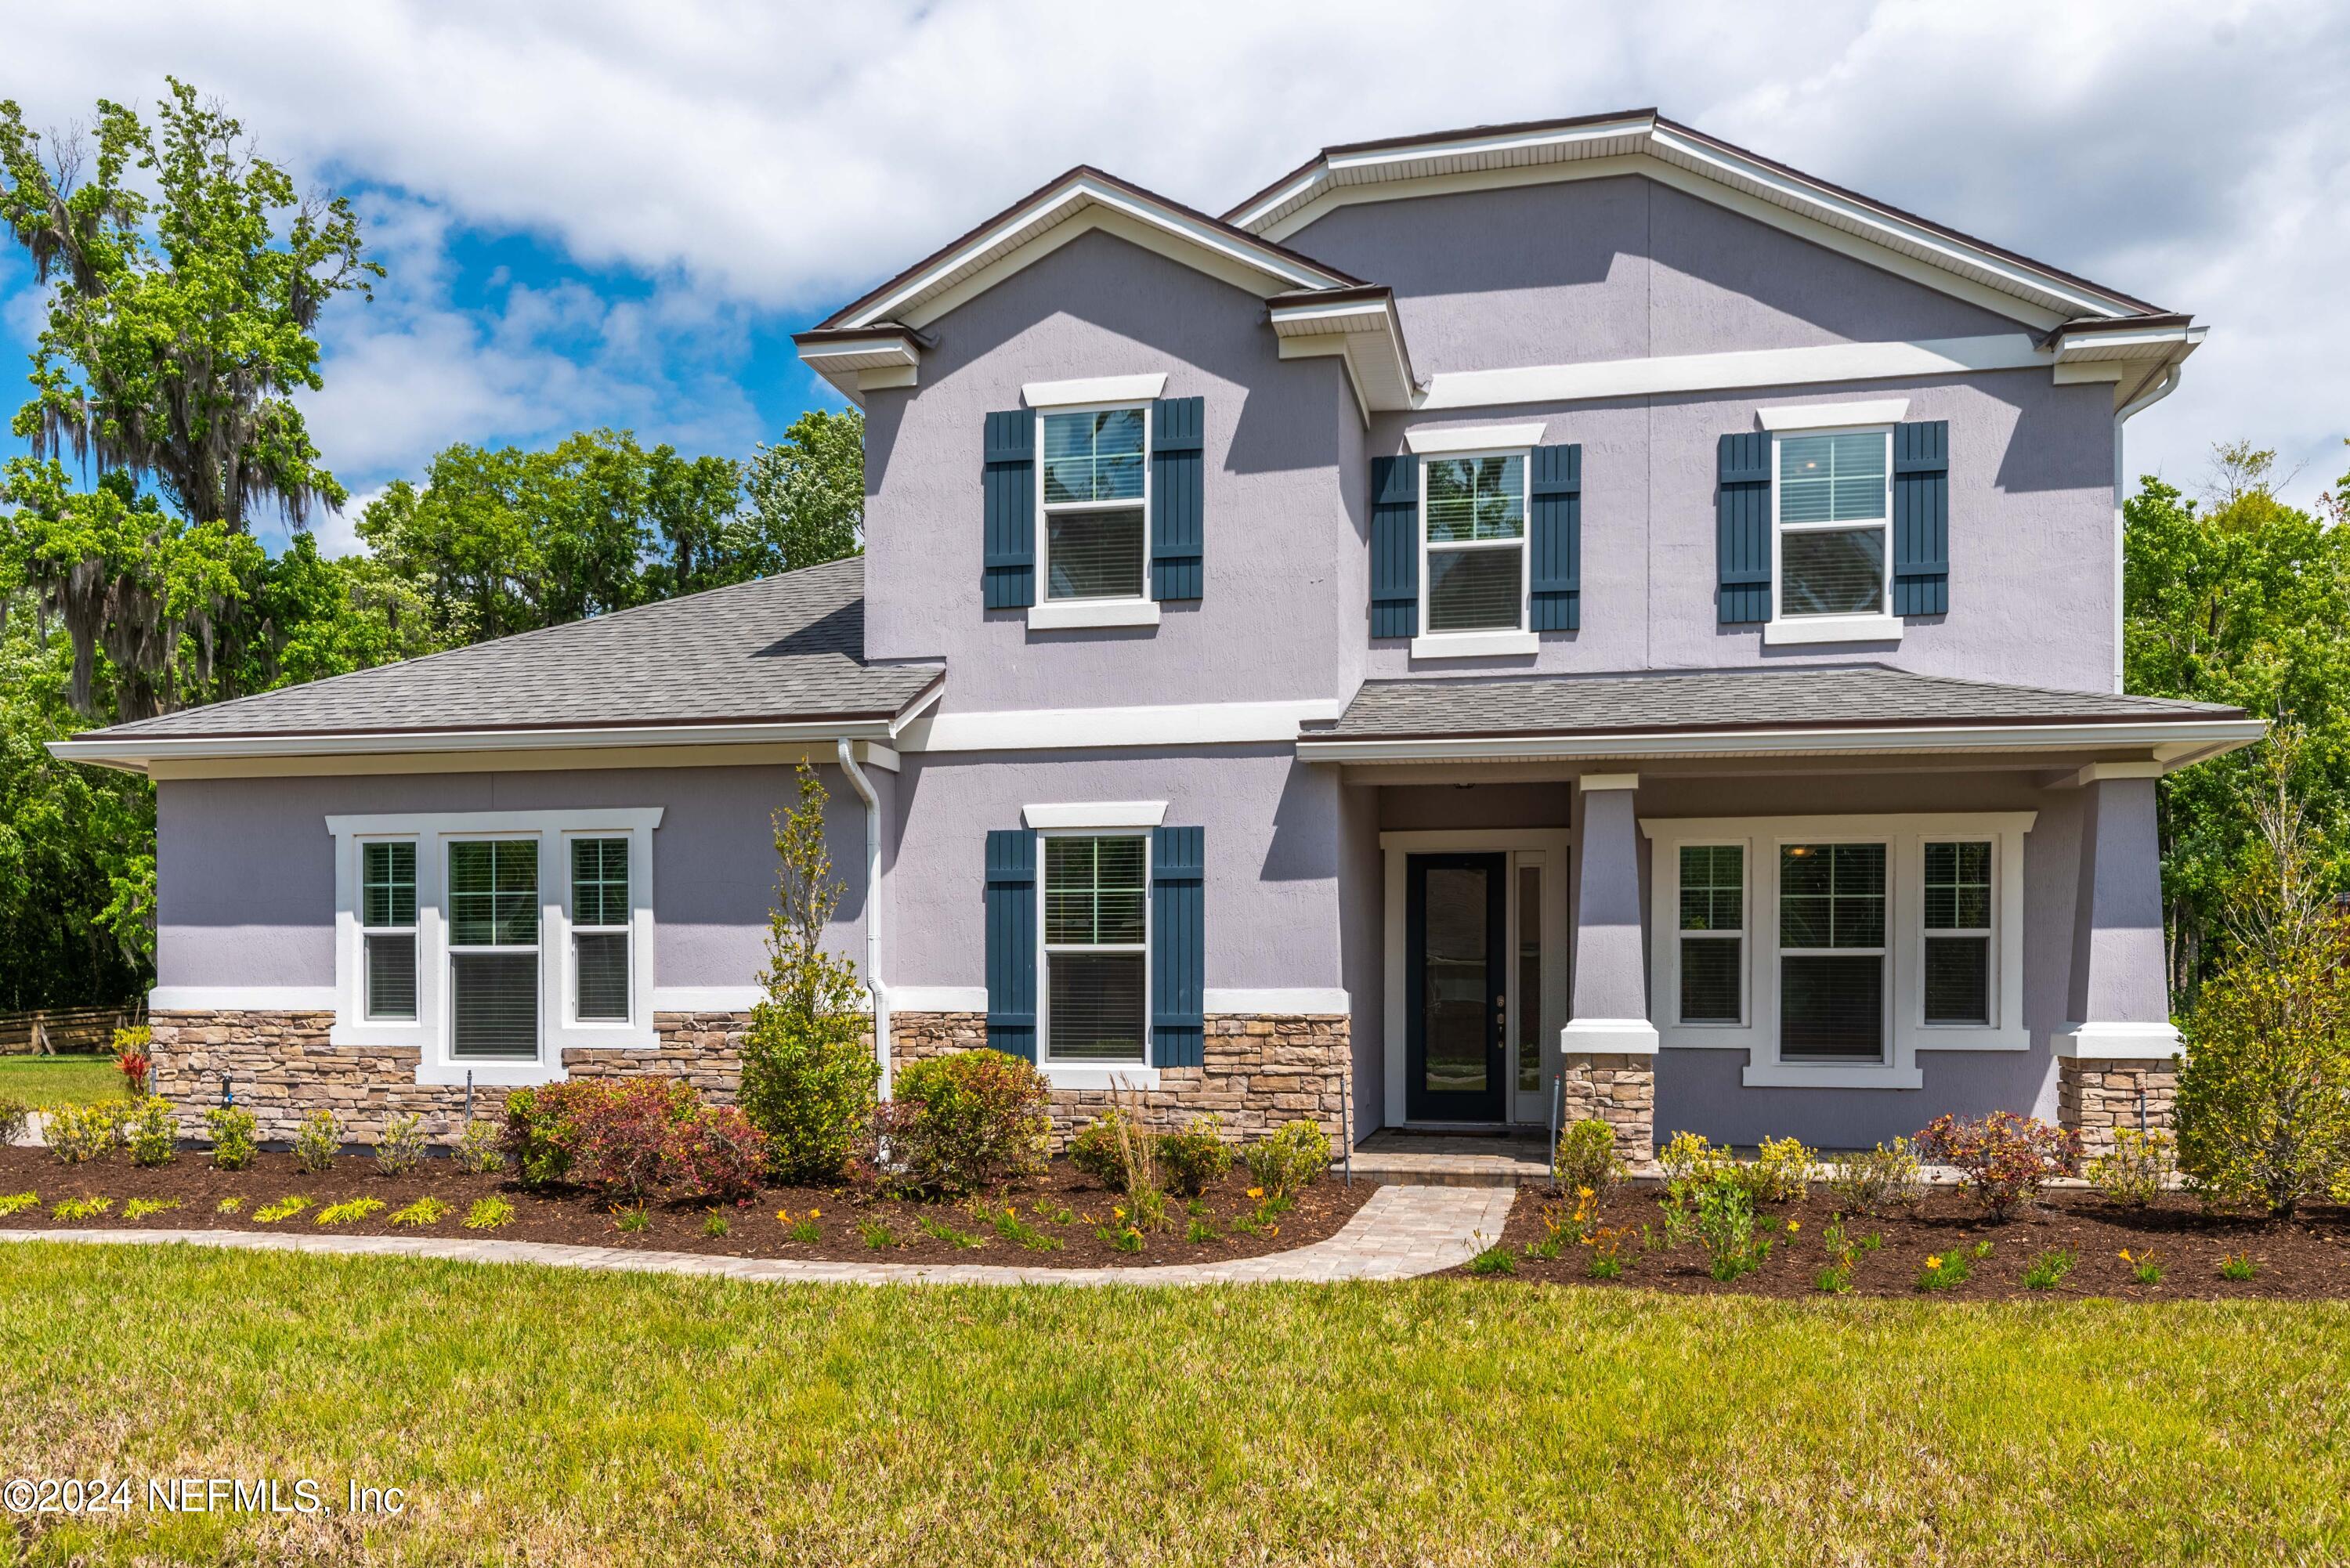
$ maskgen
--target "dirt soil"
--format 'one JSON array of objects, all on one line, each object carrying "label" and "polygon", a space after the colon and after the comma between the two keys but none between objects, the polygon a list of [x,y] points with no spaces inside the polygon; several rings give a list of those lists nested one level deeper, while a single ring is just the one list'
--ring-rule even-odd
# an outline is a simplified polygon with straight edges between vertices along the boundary
[{"label": "dirt soil", "polygon": [[[1844,1220],[1853,1242],[1875,1234],[1880,1244],[1856,1257],[1850,1294],[1911,1296],[1929,1256],[1969,1255],[1972,1271],[1965,1282],[1930,1294],[1956,1299],[2298,1299],[2350,1297],[2350,1210],[2330,1207],[2304,1210],[2288,1220],[2207,1211],[2185,1194],[2169,1194],[2146,1210],[2123,1210],[2092,1190],[2068,1189],[2043,1192],[2040,1206],[1998,1222],[1985,1219],[1968,1198],[1950,1189],[1937,1189],[1915,1208]],[[1515,1274],[1481,1276],[1688,1293],[1791,1296],[1821,1294],[1815,1279],[1830,1262],[1822,1238],[1837,1211],[1819,1192],[1804,1203],[1764,1206],[1762,1234],[1775,1237],[1768,1258],[1758,1270],[1727,1284],[1711,1279],[1704,1254],[1693,1242],[1644,1253],[1638,1232],[1662,1233],[1657,1188],[1646,1183],[1617,1187],[1600,1205],[1599,1224],[1628,1229],[1621,1282],[1594,1281],[1589,1274],[1591,1250],[1569,1241],[1555,1260],[1527,1254],[1545,1238],[1544,1206],[1571,1216],[1575,1199],[1530,1188],[1520,1193],[1502,1241],[1515,1255]],[[2072,1270],[2052,1289],[2028,1290],[2020,1278],[2035,1257],[2060,1249],[2074,1255]],[[2222,1279],[2218,1267],[2230,1256],[2250,1257],[2257,1271],[2249,1282]],[[2134,1260],[2157,1259],[2162,1277],[2152,1285],[2137,1280],[2123,1251]],[[1992,1251],[1978,1260],[1970,1255],[1986,1241]]]},{"label": "dirt soil", "polygon": [[[287,1153],[260,1153],[248,1169],[232,1172],[211,1168],[202,1149],[185,1150],[168,1167],[141,1168],[121,1153],[101,1161],[66,1167],[40,1148],[0,1147],[0,1197],[36,1191],[39,1204],[0,1220],[5,1231],[69,1229],[237,1230],[319,1233],[319,1210],[347,1199],[375,1197],[385,1204],[376,1214],[331,1228],[337,1233],[411,1235],[536,1241],[746,1257],[899,1262],[977,1262],[1039,1267],[1145,1266],[1249,1257],[1298,1247],[1333,1236],[1377,1189],[1325,1178],[1251,1231],[1235,1223],[1259,1212],[1243,1167],[1202,1195],[1203,1216],[1191,1214],[1180,1198],[1169,1199],[1170,1229],[1148,1233],[1140,1253],[1122,1252],[1097,1235],[1124,1201],[1062,1161],[985,1200],[924,1202],[879,1198],[850,1189],[769,1189],[750,1203],[648,1202],[643,1230],[621,1231],[614,1204],[576,1188],[533,1194],[509,1177],[467,1175],[437,1158],[405,1177],[385,1177],[367,1151],[346,1152],[326,1174],[300,1174]],[[461,1224],[475,1199],[503,1195],[514,1207],[513,1221],[494,1231],[469,1231]],[[387,1223],[392,1213],[428,1195],[446,1201],[452,1210],[435,1224],[411,1230]],[[63,1221],[51,1213],[59,1200],[100,1196],[113,1199],[109,1212],[91,1219]],[[273,1225],[256,1222],[254,1211],[290,1194],[308,1197],[310,1207]],[[124,1209],[134,1199],[180,1199],[180,1207],[130,1220]],[[818,1240],[793,1241],[779,1213],[815,1222]],[[1009,1205],[1033,1236],[1028,1241],[1003,1233],[997,1221]],[[703,1229],[713,1210],[727,1217],[728,1235],[712,1238]],[[1186,1231],[1201,1217],[1214,1230],[1213,1238],[1192,1242]],[[868,1240],[863,1226],[886,1224],[889,1238]],[[240,1212],[220,1213],[222,1199],[242,1199]],[[963,1238],[958,1241],[925,1230],[924,1221]]]}]

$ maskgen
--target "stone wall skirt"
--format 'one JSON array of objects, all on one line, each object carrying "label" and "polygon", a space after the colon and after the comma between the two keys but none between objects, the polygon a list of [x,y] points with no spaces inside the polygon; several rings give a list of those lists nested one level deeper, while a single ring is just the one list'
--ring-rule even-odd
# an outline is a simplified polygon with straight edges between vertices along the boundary
[{"label": "stone wall skirt", "polygon": [[2062,1125],[2079,1133],[2085,1154],[2092,1158],[2113,1152],[2115,1129],[2121,1127],[2168,1134],[2173,1131],[2178,1066],[2177,1059],[2111,1059],[2060,1057],[2059,1118]]}]

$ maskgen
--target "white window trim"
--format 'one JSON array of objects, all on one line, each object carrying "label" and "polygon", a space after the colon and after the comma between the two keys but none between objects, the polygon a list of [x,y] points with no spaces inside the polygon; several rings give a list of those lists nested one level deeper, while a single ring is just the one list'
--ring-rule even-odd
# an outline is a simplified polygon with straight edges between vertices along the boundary
[{"label": "white window trim", "polygon": [[[1152,873],[1153,869],[1152,836],[1147,827],[1068,826],[1039,829],[1036,864],[1035,992],[1036,1064],[1055,1087],[1157,1087],[1157,1075],[1152,1062]],[[1139,948],[1143,979],[1141,1059],[1132,1063],[1108,1062],[1095,1058],[1056,1063],[1051,1059],[1050,1007],[1050,945],[1047,940],[1050,885],[1044,840],[1057,837],[1096,838],[1115,836],[1139,838],[1143,847],[1142,883],[1143,939]],[[1135,950],[1130,944],[1078,948],[1063,943],[1061,951],[1128,952]],[[1150,1075],[1147,1085],[1140,1076]]]},{"label": "white window trim", "polygon": [[1459,428],[1415,429],[1405,433],[1407,449],[1415,453],[1453,455],[1526,449],[1541,444],[1548,428],[1544,422]]},{"label": "white window trim", "polygon": [[[564,945],[560,955],[563,1012],[558,1015],[566,1031],[601,1036],[635,1033],[640,1008],[650,1005],[650,985],[640,989],[636,982],[636,961],[639,940],[635,896],[639,844],[637,837],[592,829],[563,831],[557,841],[565,915]],[[603,839],[625,836],[629,843],[629,920],[624,927],[580,926],[572,919],[573,898],[572,842],[577,839]],[[578,982],[576,936],[583,931],[603,933],[619,931],[628,936],[631,979],[628,1017],[620,1019],[585,1020],[578,1016]]]},{"label": "white window trim", "polygon": [[1065,411],[1084,405],[1116,405],[1155,400],[1161,398],[1168,377],[1163,371],[1024,384],[1023,401],[1032,409]]},{"label": "white window trim", "polygon": [[[1903,621],[1890,612],[1894,544],[1891,534],[1892,493],[1892,420],[1813,426],[1769,425],[1773,432],[1770,460],[1772,507],[1771,526],[1772,614],[1762,631],[1766,646],[1901,640]],[[1788,616],[1783,606],[1787,582],[1782,546],[1786,532],[1843,531],[1864,525],[1858,521],[1789,524],[1781,520],[1784,492],[1781,452],[1785,432],[1805,437],[1847,433],[1877,433],[1883,437],[1886,453],[1883,505],[1878,524],[1884,538],[1879,607],[1875,613]],[[1890,405],[1840,405],[1841,410],[1883,408]],[[1797,410],[1764,410],[1766,415]]]},{"label": "white window trim", "polygon": [[1773,431],[1813,431],[1897,424],[1907,417],[1908,399],[1895,399],[1806,405],[1767,407],[1757,410],[1758,422],[1763,430]]},{"label": "white window trim", "polygon": [[1039,829],[1145,829],[1162,826],[1169,803],[1139,801],[1027,805],[1023,807],[1024,826]]},{"label": "white window trim", "polygon": [[[1749,1053],[1742,1081],[1746,1086],[1922,1088],[1918,1054],[1931,1050],[2024,1052],[2032,1042],[2022,1017],[2024,839],[2037,818],[2033,811],[1735,818],[1642,818],[1640,827],[1650,842],[1650,983],[1659,1016],[1660,1046],[1667,1049],[1742,1049]],[[1878,1064],[1789,1063],[1778,1054],[1777,851],[1781,845],[1807,842],[1881,842],[1887,846],[1888,1056]],[[1992,957],[1991,1024],[1928,1026],[1923,1020],[1923,846],[1929,842],[1971,839],[1992,844]],[[1683,845],[1740,843],[1746,847],[1744,972],[1745,1022],[1740,1025],[1684,1023],[1679,1022],[1679,850]]]},{"label": "white window trim", "polygon": [[[1431,546],[1428,494],[1431,464],[1418,462],[1419,634],[1412,639],[1410,654],[1414,659],[1531,654],[1539,650],[1539,638],[1531,631],[1531,444],[1444,452],[1439,461],[1450,462],[1516,457],[1521,461],[1521,532],[1515,540],[1451,542],[1440,546]],[[1451,552],[1515,548],[1520,556],[1520,598],[1516,626],[1442,632],[1431,629],[1433,581],[1430,560],[1433,548]]]},{"label": "white window trim", "polygon": [[[328,1042],[334,1046],[399,1047],[418,1050],[417,1083],[452,1085],[521,1085],[561,1079],[565,1048],[646,1048],[655,1045],[652,836],[664,815],[661,806],[536,811],[328,815],[325,822],[336,843],[335,1013]],[[528,838],[538,841],[541,1048],[536,1060],[461,1061],[451,1054],[446,848],[452,839]],[[626,837],[629,840],[631,1014],[628,1023],[578,1023],[571,1007],[568,837]],[[360,843],[401,838],[417,843],[418,1017],[413,1021],[368,1020],[364,1015],[364,963],[359,920]]]},{"label": "white window trim", "polygon": [[[1159,625],[1160,607],[1150,595],[1151,476],[1152,431],[1149,400],[1121,397],[1088,402],[1036,407],[1033,412],[1035,529],[1037,581],[1034,603],[1027,611],[1026,625],[1035,630]],[[1046,501],[1045,422],[1047,417],[1139,409],[1142,416],[1141,495],[1133,501],[1069,503],[1050,506]],[[1139,595],[1062,599],[1051,598],[1050,519],[1054,514],[1138,510],[1141,513],[1142,564]]]},{"label": "white window trim", "polygon": [[407,934],[411,945],[413,979],[421,980],[421,963],[420,922],[422,909],[421,867],[416,867],[417,875],[411,890],[415,903],[408,925],[370,927],[365,923],[364,844],[405,842],[396,837],[364,841],[359,850],[361,884],[359,909],[360,955],[357,986],[359,1015],[369,1023],[382,1023],[399,1026],[408,1024],[421,1012],[422,995],[411,992],[412,1016],[407,1019],[387,1016],[380,1019],[369,1012],[368,977],[365,955],[369,937]]},{"label": "white window trim", "polygon": [[[1676,1031],[1702,1032],[1707,1034],[1751,1032],[1755,1014],[1752,980],[1755,919],[1753,848],[1750,838],[1731,836],[1711,839],[1694,837],[1678,839],[1669,853],[1659,853],[1654,863],[1657,873],[1670,879],[1655,883],[1655,898],[1660,907],[1669,903],[1669,919],[1658,921],[1660,928],[1669,928],[1671,950],[1663,962],[1668,989],[1659,992],[1656,1009],[1671,1020],[1662,1044],[1684,1044],[1673,1038]],[[1741,923],[1737,937],[1741,946],[1739,1018],[1735,1021],[1682,1021],[1679,1016],[1681,943],[1688,940],[1728,940],[1721,933],[1689,933],[1679,928],[1679,849],[1691,846],[1736,847],[1742,851]],[[1686,1044],[1712,1045],[1720,1042],[1693,1040]]]}]

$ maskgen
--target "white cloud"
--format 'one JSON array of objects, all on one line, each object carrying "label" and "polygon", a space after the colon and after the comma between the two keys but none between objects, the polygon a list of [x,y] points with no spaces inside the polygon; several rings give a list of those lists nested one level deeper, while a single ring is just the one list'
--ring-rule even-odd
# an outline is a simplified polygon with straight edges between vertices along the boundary
[{"label": "white cloud", "polygon": [[[337,5],[121,0],[103,7],[52,7],[10,28],[10,77],[36,124],[86,117],[95,97],[151,99],[167,68],[224,98],[275,154],[312,172],[393,187],[370,232],[429,277],[436,224],[537,234],[589,266],[621,265],[660,282],[647,302],[514,290],[499,320],[455,312],[429,286],[402,281],[371,316],[340,313],[329,393],[315,404],[330,458],[355,472],[406,462],[457,436],[641,418],[743,439],[751,410],[719,363],[752,317],[788,325],[849,296],[1074,162],[1090,161],[1216,211],[1330,140],[1645,104],[1830,179],[2208,320],[2215,329],[2178,394],[2133,425],[2133,463],[2190,475],[2210,441],[2248,434],[2282,446],[2310,490],[2350,463],[2337,445],[2350,398],[2339,258],[2350,250],[2342,148],[2350,145],[2350,16],[2325,0],[1973,0],[1962,6],[1834,0],[1763,14],[1744,2],[1617,9],[1507,0],[1475,11],[1397,1],[1148,8],[890,1],[847,6],[556,0],[461,9],[390,0]],[[679,370],[681,340],[711,358]]]}]

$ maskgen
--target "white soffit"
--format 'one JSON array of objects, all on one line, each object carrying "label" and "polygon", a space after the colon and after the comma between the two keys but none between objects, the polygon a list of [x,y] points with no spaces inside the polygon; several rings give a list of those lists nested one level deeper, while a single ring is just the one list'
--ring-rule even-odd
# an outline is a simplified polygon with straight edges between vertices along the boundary
[{"label": "white soffit", "polygon": [[1772,431],[1833,429],[1846,427],[1889,424],[1900,421],[1908,413],[1908,399],[1897,399],[1763,408],[1756,411],[1761,429]]},{"label": "white soffit", "polygon": [[1367,298],[1350,290],[1351,296],[1328,300],[1290,300],[1273,304],[1268,315],[1283,359],[1333,356],[1342,358],[1366,422],[1371,411],[1400,411],[1413,408],[1419,392],[1391,296]]},{"label": "white soffit", "polygon": [[1049,382],[1026,383],[1023,388],[1024,401],[1031,408],[1066,407],[1104,403],[1132,402],[1158,400],[1162,394],[1168,378],[1164,372],[1100,377]]},{"label": "white soffit", "polygon": [[1541,443],[1548,427],[1543,421],[1485,426],[1410,430],[1406,435],[1407,445],[1414,453],[1440,453],[1498,451],[1532,447]]}]

